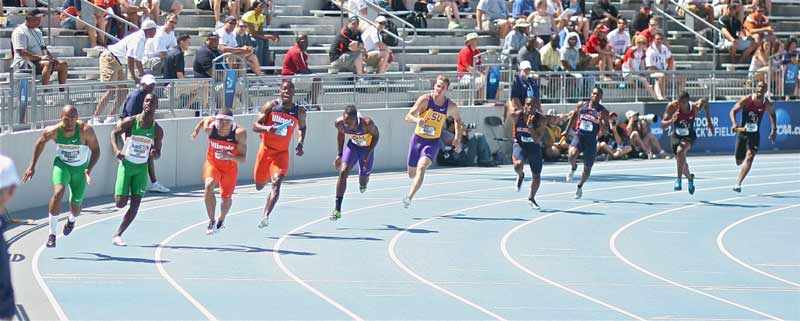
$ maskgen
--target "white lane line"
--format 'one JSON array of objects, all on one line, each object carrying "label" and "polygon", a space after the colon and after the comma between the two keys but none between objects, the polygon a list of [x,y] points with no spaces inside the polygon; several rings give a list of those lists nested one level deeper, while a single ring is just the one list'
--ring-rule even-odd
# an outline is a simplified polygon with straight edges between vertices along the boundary
[{"label": "white lane line", "polygon": [[[67,321],[69,319],[58,302],[50,289],[42,277],[39,268],[39,259],[45,247],[44,243],[36,251],[32,259],[32,270],[34,277],[50,303],[59,320],[62,321]],[[102,222],[117,218],[122,216],[126,213],[122,213],[101,219],[81,225],[75,224],[78,225],[74,228],[73,232],[93,225]],[[149,208],[142,209],[138,212],[140,213],[161,208],[179,205],[197,201],[198,200],[188,200],[188,201],[166,204]],[[57,235],[57,239],[63,237],[63,234],[59,233]]]},{"label": "white lane line", "polygon": [[725,227],[718,235],[716,242],[718,247],[723,254],[738,264],[754,272],[758,273],[767,277],[784,283],[796,287],[800,288],[800,284],[785,279],[774,275],[760,269],[756,268],[751,265],[746,263],[729,252],[725,246],[724,242],[724,238],[727,233],[736,226],[740,224],[756,218],[762,216],[786,210],[793,208],[800,207],[800,204],[793,205],[767,211],[743,218]]},{"label": "white lane line", "polygon": [[[631,227],[648,219],[691,208],[703,205],[703,202],[691,205],[685,206],[659,212],[646,216],[642,217],[623,226],[613,233],[609,241],[609,246],[611,250],[622,262],[645,274],[669,284],[709,298],[725,303],[770,319],[782,321],[782,319],[764,312],[754,309],[694,288],[671,280],[654,273],[628,260],[618,249],[616,244],[619,236],[626,230]],[[766,194],[737,197],[716,200],[713,202],[723,202],[759,196],[782,194],[780,193],[770,193]],[[754,186],[777,185],[797,182],[799,181],[784,181],[780,182],[776,182],[757,184],[751,185]]]}]

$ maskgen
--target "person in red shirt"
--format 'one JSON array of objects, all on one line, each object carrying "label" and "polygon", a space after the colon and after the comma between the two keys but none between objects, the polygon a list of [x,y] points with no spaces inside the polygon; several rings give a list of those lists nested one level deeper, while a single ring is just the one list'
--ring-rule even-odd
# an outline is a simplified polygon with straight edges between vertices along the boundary
[{"label": "person in red shirt", "polygon": [[656,17],[654,17],[650,19],[648,28],[642,31],[637,33],[636,35],[640,35],[644,37],[647,41],[647,46],[650,47],[655,37],[659,32],[658,23],[658,21]]},{"label": "person in red shirt", "polygon": [[[238,173],[238,165],[246,160],[247,142],[246,130],[234,122],[233,113],[229,108],[223,108],[217,112],[216,116],[202,119],[196,126],[192,135],[194,141],[202,128],[208,136],[208,146],[206,160],[203,167],[204,197],[209,223],[206,234],[210,235],[224,228],[223,222],[232,205],[232,195],[236,185]],[[219,219],[215,218],[216,201],[214,191],[219,184],[222,201]]]},{"label": "person in red shirt", "polygon": [[[601,73],[608,70],[613,69],[613,62],[616,55],[610,48],[606,37],[609,30],[607,26],[601,24],[596,27],[593,33],[589,38],[584,46],[583,50],[591,59],[591,64],[597,64]],[[603,77],[608,78],[605,75]]]},{"label": "person in red shirt", "polygon": [[465,38],[465,46],[459,51],[457,65],[457,72],[459,73],[460,83],[463,86],[469,86],[472,82],[474,77],[475,87],[479,93],[483,91],[483,87],[485,83],[485,74],[481,69],[481,60],[479,56],[480,51],[477,47],[478,45],[479,37],[477,33],[468,33]]},{"label": "person in red shirt", "polygon": [[[108,31],[107,27],[108,23],[106,16],[107,16],[107,12],[102,10],[97,10],[93,10],[95,21],[96,27],[99,29],[107,32]],[[120,12],[119,6],[116,0],[93,0],[94,4],[99,7],[106,10],[111,9],[117,14],[121,13]],[[97,33],[98,44],[103,45],[107,44],[106,40],[106,36],[102,33]]]},{"label": "person in red shirt", "polygon": [[[291,76],[299,74],[314,74],[310,69],[309,70],[307,49],[309,44],[308,36],[302,33],[297,35],[295,44],[287,53],[284,59],[281,75],[286,76]],[[309,99],[310,104],[316,106],[321,88],[321,79],[315,77],[312,82],[312,86]],[[300,79],[306,79],[304,78],[292,78],[295,82]]]},{"label": "person in red shirt", "polygon": [[297,156],[302,157],[304,153],[303,149],[306,127],[306,114],[305,109],[294,103],[294,84],[288,80],[284,80],[280,88],[280,98],[269,101],[263,106],[261,112],[253,126],[253,131],[259,134],[262,140],[255,163],[254,176],[256,189],[260,191],[270,181],[272,190],[268,197],[264,212],[264,216],[257,226],[263,228],[269,226],[269,217],[279,197],[281,184],[288,172],[289,166],[289,148],[295,129],[298,129],[298,140],[295,150]]}]

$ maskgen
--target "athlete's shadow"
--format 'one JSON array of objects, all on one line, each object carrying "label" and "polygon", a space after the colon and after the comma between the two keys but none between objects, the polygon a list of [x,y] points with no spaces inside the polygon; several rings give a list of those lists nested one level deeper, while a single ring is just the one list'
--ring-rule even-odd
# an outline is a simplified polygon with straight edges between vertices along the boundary
[{"label": "athlete's shadow", "polygon": [[92,252],[79,252],[82,254],[87,254],[95,256],[93,257],[59,257],[53,258],[59,260],[68,260],[91,261],[95,261],[99,262],[106,261],[116,261],[120,262],[141,263],[151,264],[162,263],[166,263],[171,262],[166,260],[156,260],[140,258],[122,257],[112,256],[100,253]]},{"label": "athlete's shadow", "polygon": [[[226,247],[213,247],[191,246],[171,245],[161,246],[166,249],[177,250],[187,250],[210,251],[237,253],[261,253],[265,252],[276,253],[272,248],[262,248],[243,245],[230,245]],[[306,256],[315,255],[317,253],[297,251],[280,250],[276,252],[281,255],[295,255]],[[154,245],[140,246],[146,248],[155,248],[160,247],[156,244],[152,244]]]},{"label": "athlete's shadow", "polygon": [[551,213],[557,213],[574,214],[579,215],[598,216],[602,216],[607,214],[596,212],[581,211],[573,210],[569,210],[547,209],[543,209],[539,211],[546,214]]},{"label": "athlete's shadow", "polygon": [[[526,219],[520,218],[493,217],[481,217],[467,216],[464,214],[457,214],[453,215],[447,216],[441,218],[454,220],[475,221],[479,221],[477,222],[484,221],[527,221]],[[423,220],[427,218],[413,218],[416,220]]]},{"label": "athlete's shadow", "polygon": [[[674,178],[663,176],[640,175],[630,174],[616,173],[614,174],[605,174],[591,175],[590,181],[611,182],[627,181],[638,182],[668,181],[674,180]],[[575,180],[579,179],[582,173],[582,169],[579,168],[575,175]],[[636,171],[636,169],[632,167],[631,171]]]},{"label": "athlete's shadow", "polygon": [[435,230],[419,229],[414,228],[412,229],[408,229],[388,224],[390,225],[385,225],[385,228],[337,228],[337,230],[351,230],[374,231],[394,231],[398,232],[403,231],[408,233],[419,234],[425,234],[438,233],[440,232]]},{"label": "athlete's shadow", "polygon": [[604,204],[619,204],[642,205],[652,206],[661,205],[673,205],[677,206],[682,205],[689,205],[692,203],[688,202],[679,204],[674,203],[662,202],[657,202],[635,201],[626,201],[604,200],[593,200],[592,199],[593,203]]},{"label": "athlete's shadow", "polygon": [[714,202],[710,201],[700,201],[701,204],[717,207],[729,207],[750,208],[763,208],[772,207],[768,205],[744,204],[724,203],[722,203]]},{"label": "athlete's shadow", "polygon": [[[322,235],[314,234],[311,232],[304,232],[300,233],[287,234],[292,238],[300,239],[321,240],[347,241],[384,241],[380,238],[368,237],[342,237],[338,236]],[[272,239],[279,239],[279,237],[269,237]]]},{"label": "athlete's shadow", "polygon": [[764,197],[782,199],[800,199],[800,196],[779,195],[761,195]]}]

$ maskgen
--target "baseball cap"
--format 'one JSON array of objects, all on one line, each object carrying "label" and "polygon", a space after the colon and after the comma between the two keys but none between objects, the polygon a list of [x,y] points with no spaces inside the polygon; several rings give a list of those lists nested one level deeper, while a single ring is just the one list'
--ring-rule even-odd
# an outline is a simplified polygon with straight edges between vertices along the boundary
[{"label": "baseball cap", "polygon": [[532,67],[530,61],[526,60],[522,60],[524,61],[520,62],[519,67],[520,70],[531,69],[532,69]]},{"label": "baseball cap", "polygon": [[212,31],[213,32],[209,32],[206,36],[207,39],[214,38],[219,38],[219,35]]},{"label": "baseball cap", "polygon": [[45,13],[43,10],[36,8],[35,9],[28,11],[26,15],[27,18],[36,17],[42,17],[46,14]]},{"label": "baseball cap", "polygon": [[386,22],[387,20],[388,19],[384,16],[379,16],[375,19],[375,23],[377,23]]},{"label": "baseball cap", "polygon": [[9,158],[0,154],[0,189],[5,188],[10,186],[14,186],[19,184],[19,179],[16,168],[13,161]]},{"label": "baseball cap", "polygon": [[156,83],[155,77],[151,74],[145,74],[140,80],[140,84],[145,85],[155,85]]},{"label": "baseball cap", "polygon": [[228,16],[224,21],[226,23],[234,23],[238,20],[236,18],[232,16]]},{"label": "baseball cap", "polygon": [[626,118],[630,118],[638,114],[638,112],[631,110],[630,110],[625,113]]},{"label": "baseball cap", "polygon": [[350,17],[348,21],[349,23],[358,22],[360,21],[358,17],[357,16],[354,16]]},{"label": "baseball cap", "polygon": [[154,21],[150,20],[144,20],[146,21],[142,22],[141,27],[142,30],[152,29],[156,29],[158,27],[156,23]]}]

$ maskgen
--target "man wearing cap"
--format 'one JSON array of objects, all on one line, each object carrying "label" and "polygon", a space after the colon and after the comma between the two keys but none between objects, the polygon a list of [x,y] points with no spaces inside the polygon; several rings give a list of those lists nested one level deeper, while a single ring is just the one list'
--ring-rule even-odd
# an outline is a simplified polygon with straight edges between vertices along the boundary
[{"label": "man wearing cap", "polygon": [[528,30],[531,26],[526,20],[522,19],[517,19],[514,30],[513,30],[506,36],[503,47],[502,52],[505,56],[503,57],[513,57],[521,49],[526,46],[529,37],[528,34]]},{"label": "man wearing cap", "polygon": [[255,54],[255,48],[250,46],[240,46],[237,40],[237,36],[235,31],[237,24],[237,18],[228,15],[223,26],[215,31],[220,38],[219,48],[223,54],[228,53],[234,54],[244,59],[250,69],[258,76],[262,75],[260,64],[258,58]]},{"label": "man wearing cap", "polygon": [[[524,106],[523,104],[527,98],[539,98],[539,92],[538,81],[531,76],[532,66],[528,61],[521,61],[519,67],[519,72],[514,77],[512,84],[509,105],[509,109],[506,116],[510,117],[510,112],[522,110]],[[542,110],[533,110],[536,112],[542,113]]]},{"label": "man wearing cap", "polygon": [[[141,114],[143,110],[144,99],[147,95],[152,93],[155,87],[156,83],[154,76],[146,73],[141,79],[139,88],[129,94],[126,99],[121,116],[121,119]],[[149,191],[164,193],[170,192],[170,189],[164,186],[158,182],[156,177],[153,158],[148,159],[148,172],[151,184]]]},{"label": "man wearing cap", "polygon": [[50,54],[45,45],[43,38],[42,31],[38,28],[45,13],[39,9],[34,9],[27,12],[25,19],[25,23],[15,28],[12,33],[11,37],[14,54],[13,66],[26,67],[21,65],[22,60],[28,61],[34,64],[37,73],[41,74],[41,83],[45,85],[49,84],[50,78],[54,71],[58,72],[58,80],[59,84],[64,84],[68,76],[68,66],[66,62],[57,59]]},{"label": "man wearing cap", "polygon": [[[193,63],[193,70],[196,78],[212,78],[213,62],[215,58],[223,55],[219,48],[220,38],[215,32],[209,32],[206,37],[206,41],[204,46],[199,47],[195,55],[195,59]],[[220,69],[224,66],[219,62],[217,68]]]},{"label": "man wearing cap", "polygon": [[365,51],[367,52],[366,57],[366,65],[375,68],[376,73],[385,73],[389,67],[392,59],[392,52],[390,48],[383,43],[381,34],[384,30],[387,23],[386,17],[381,15],[376,18],[375,22],[377,27],[370,25],[363,34],[362,37]]},{"label": "man wearing cap", "polygon": [[36,165],[42,152],[49,141],[53,141],[56,145],[56,157],[53,164],[52,181],[54,187],[53,192],[49,205],[49,234],[46,246],[51,248],[56,246],[56,233],[58,222],[58,216],[62,210],[62,200],[68,186],[70,193],[70,214],[63,230],[65,236],[70,234],[74,228],[76,219],[80,214],[85,191],[91,181],[90,176],[92,170],[100,156],[100,148],[92,126],[78,120],[78,111],[73,105],[67,105],[62,109],[61,120],[58,124],[46,127],[35,144],[32,160],[22,178],[22,182],[27,182],[34,176]]},{"label": "man wearing cap", "polygon": [[353,72],[359,75],[363,74],[363,58],[362,54],[363,46],[362,34],[359,31],[359,18],[354,16],[349,19],[347,25],[342,28],[336,37],[336,41],[331,44],[331,48],[329,52],[330,64],[339,71]]},{"label": "man wearing cap", "polygon": [[593,34],[589,37],[582,51],[591,59],[590,63],[593,65],[597,65],[603,78],[609,78],[602,72],[613,69],[613,62],[616,54],[611,50],[607,38],[609,28],[604,25],[598,25],[595,29]]},{"label": "man wearing cap", "polygon": [[[4,258],[0,263],[0,319],[7,320],[11,320],[14,316],[16,312],[13,289],[11,284],[10,263],[8,250],[8,246],[1,232],[0,233],[0,257]],[[13,160],[0,154],[0,210],[4,210],[14,193],[19,182],[16,169]],[[6,228],[2,225],[5,220],[0,220],[0,232]]]},{"label": "man wearing cap", "polygon": [[499,38],[504,39],[510,30],[514,20],[508,14],[505,0],[480,0],[476,7],[476,30],[481,31],[489,31],[498,36]]},{"label": "man wearing cap", "polygon": [[[139,77],[144,75],[143,63],[145,47],[147,39],[153,38],[156,34],[157,24],[151,20],[146,20],[141,24],[141,29],[128,35],[115,44],[108,46],[107,50],[103,51],[100,55],[99,62],[100,82],[111,82],[124,80],[124,73],[123,64],[126,64],[128,69],[128,78],[138,83]],[[94,113],[93,122],[98,123],[111,95],[116,91],[116,100],[114,105],[109,108],[108,116],[104,122],[113,122],[116,109],[116,105],[122,103],[125,96],[123,91],[124,85],[112,85],[110,90],[107,91],[101,98]]]},{"label": "man wearing cap", "polygon": [[457,71],[459,74],[461,85],[470,85],[474,77],[475,87],[480,93],[482,91],[484,84],[484,79],[485,75],[481,68],[481,58],[479,57],[480,51],[477,47],[478,45],[479,37],[477,33],[468,33],[465,38],[465,46],[459,51],[457,65]]}]

